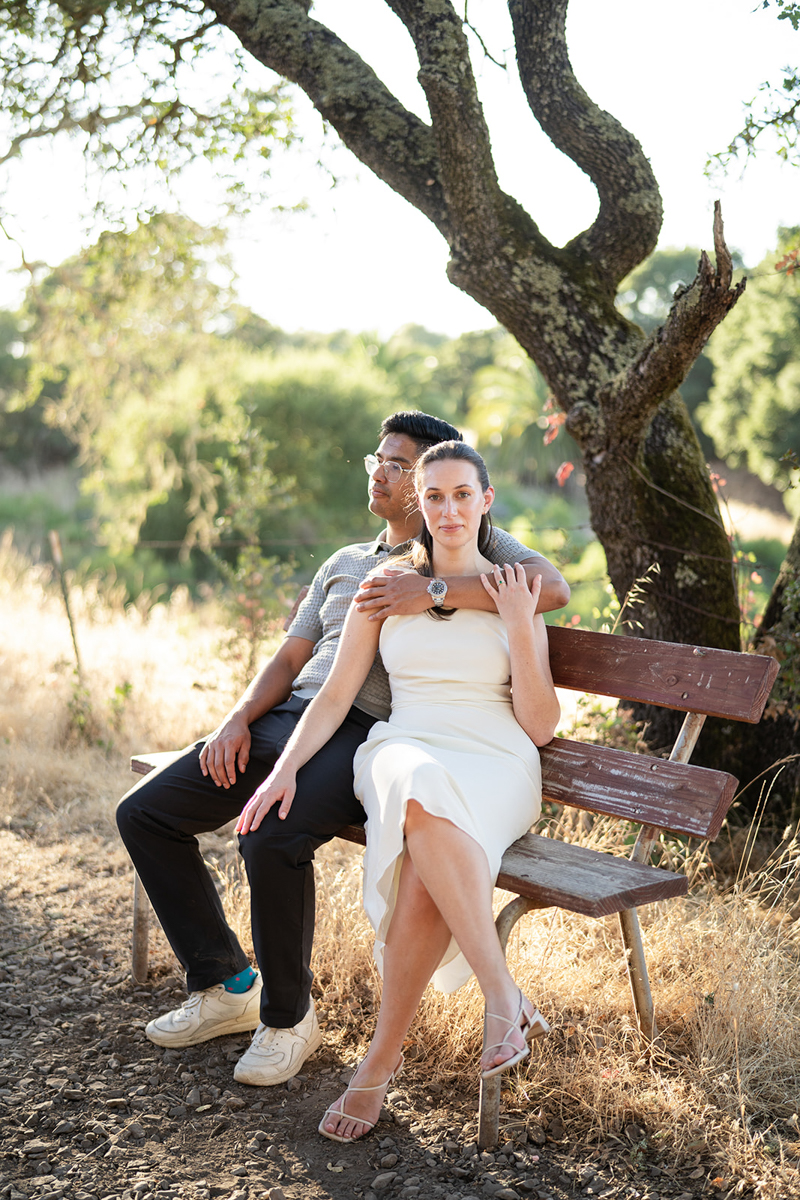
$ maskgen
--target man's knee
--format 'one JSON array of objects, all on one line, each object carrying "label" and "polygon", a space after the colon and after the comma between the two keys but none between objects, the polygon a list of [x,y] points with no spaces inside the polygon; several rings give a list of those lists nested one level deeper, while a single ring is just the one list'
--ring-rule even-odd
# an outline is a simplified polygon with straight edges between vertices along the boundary
[{"label": "man's knee", "polygon": [[118,803],[115,815],[117,827],[123,842],[127,841],[127,837],[132,831],[134,822],[133,815],[138,806],[138,800],[135,792],[127,792]]},{"label": "man's knee", "polygon": [[289,827],[271,812],[258,828],[238,837],[239,851],[244,861],[250,878],[266,875],[283,866],[291,867],[304,866],[313,861],[316,841],[308,830],[302,827],[302,823],[295,822]]}]

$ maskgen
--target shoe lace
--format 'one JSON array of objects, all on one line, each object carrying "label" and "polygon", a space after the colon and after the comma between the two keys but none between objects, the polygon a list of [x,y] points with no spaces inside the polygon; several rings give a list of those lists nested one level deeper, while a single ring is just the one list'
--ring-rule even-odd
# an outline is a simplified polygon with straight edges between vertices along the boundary
[{"label": "shoe lace", "polygon": [[199,1007],[204,995],[204,991],[196,991],[189,994],[181,1006],[179,1011],[190,1015],[193,1010]]}]

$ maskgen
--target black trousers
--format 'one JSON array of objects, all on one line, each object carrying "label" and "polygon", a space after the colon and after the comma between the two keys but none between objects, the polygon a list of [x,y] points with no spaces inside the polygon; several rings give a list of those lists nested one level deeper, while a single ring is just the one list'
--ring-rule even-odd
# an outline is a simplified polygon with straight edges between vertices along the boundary
[{"label": "black trousers", "polygon": [[[199,767],[200,742],[184,751],[174,763],[143,778],[120,802],[116,815],[119,831],[170,944],[186,972],[189,992],[216,985],[249,965],[246,956],[225,918],[218,893],[200,854],[196,835],[219,828],[236,817],[272,768],[308,703],[293,697],[252,723],[250,761],[229,790],[217,786]],[[287,820],[279,821],[275,805],[257,830],[238,838],[251,889],[252,937],[263,984],[261,1018],[266,1025],[282,1028],[295,1026],[308,1010],[312,977],[310,964],[315,918],[314,851],[345,825],[365,822],[365,812],[353,793],[353,757],[376,719],[354,707],[329,742],[298,772],[296,794]]]}]

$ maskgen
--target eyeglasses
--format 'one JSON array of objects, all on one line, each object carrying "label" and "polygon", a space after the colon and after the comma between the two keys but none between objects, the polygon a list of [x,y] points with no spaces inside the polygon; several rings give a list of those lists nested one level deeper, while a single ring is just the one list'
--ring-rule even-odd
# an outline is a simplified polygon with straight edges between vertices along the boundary
[{"label": "eyeglasses", "polygon": [[364,457],[364,461],[365,469],[371,478],[379,468],[383,468],[385,477],[387,482],[394,483],[400,480],[403,473],[413,473],[414,468],[403,468],[399,463],[389,460],[381,462],[373,453]]}]

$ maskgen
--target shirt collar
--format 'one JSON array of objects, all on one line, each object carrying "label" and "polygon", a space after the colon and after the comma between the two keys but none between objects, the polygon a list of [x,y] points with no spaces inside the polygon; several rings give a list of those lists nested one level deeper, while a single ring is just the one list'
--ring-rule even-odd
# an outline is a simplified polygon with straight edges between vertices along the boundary
[{"label": "shirt collar", "polygon": [[386,539],[387,531],[385,528],[368,548],[367,555],[376,555],[382,552],[385,552],[395,556],[405,553],[410,550],[414,539],[409,539],[395,546],[390,545]]}]

